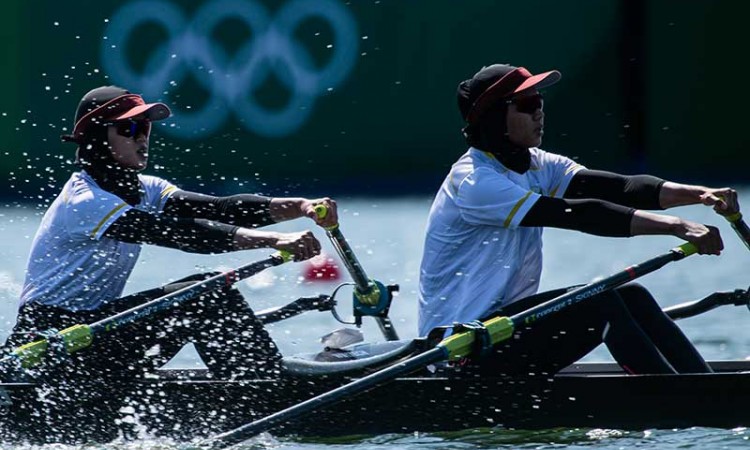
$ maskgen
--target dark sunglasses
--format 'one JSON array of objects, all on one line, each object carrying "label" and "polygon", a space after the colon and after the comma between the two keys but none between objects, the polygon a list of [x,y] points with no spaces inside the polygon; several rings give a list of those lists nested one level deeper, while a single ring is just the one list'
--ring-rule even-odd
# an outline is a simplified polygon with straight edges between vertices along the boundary
[{"label": "dark sunglasses", "polygon": [[150,134],[151,126],[151,122],[147,120],[133,120],[129,120],[107,123],[104,125],[116,127],[116,131],[118,135],[129,138],[133,138],[142,134],[148,137]]},{"label": "dark sunglasses", "polygon": [[516,105],[516,108],[518,112],[526,114],[534,114],[538,110],[543,109],[544,103],[543,96],[540,94],[534,94],[536,95],[518,97],[508,100],[507,103]]}]

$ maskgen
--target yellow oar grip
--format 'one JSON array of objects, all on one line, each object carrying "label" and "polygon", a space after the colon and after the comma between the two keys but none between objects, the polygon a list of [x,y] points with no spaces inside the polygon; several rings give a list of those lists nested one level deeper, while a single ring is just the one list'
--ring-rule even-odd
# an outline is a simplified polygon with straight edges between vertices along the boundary
[{"label": "yellow oar grip", "polygon": [[687,242],[677,247],[677,250],[684,254],[685,257],[690,256],[697,253],[698,251],[697,247],[692,243]]},{"label": "yellow oar grip", "polygon": [[[322,219],[326,217],[328,213],[328,209],[325,205],[321,204],[319,204],[314,206],[314,210],[316,214],[319,219]],[[335,230],[337,227],[338,229],[338,224],[335,224],[335,225],[324,228],[329,231]]]},{"label": "yellow oar grip", "polygon": [[[65,329],[59,332],[59,336],[62,338],[65,350],[69,355],[76,352],[91,345],[93,341],[93,336],[90,327],[87,325],[79,324]],[[49,347],[49,343],[47,339],[42,339],[18,347],[13,352],[21,361],[21,366],[28,369],[39,365],[46,354]]]},{"label": "yellow oar grip", "polygon": [[739,221],[742,220],[743,215],[739,212],[733,214],[725,216],[726,220],[730,222],[730,223],[734,223]]},{"label": "yellow oar grip", "polygon": [[273,257],[277,257],[283,260],[284,263],[289,262],[293,260],[293,256],[289,251],[283,250],[279,250],[272,255]]},{"label": "yellow oar grip", "polygon": [[[437,345],[444,347],[448,353],[448,359],[452,361],[467,357],[472,354],[474,349],[475,331],[471,330],[467,330],[450,336],[442,341]],[[483,323],[489,334],[492,345],[495,345],[508,339],[513,335],[514,327],[512,320],[508,317],[495,317]]]}]

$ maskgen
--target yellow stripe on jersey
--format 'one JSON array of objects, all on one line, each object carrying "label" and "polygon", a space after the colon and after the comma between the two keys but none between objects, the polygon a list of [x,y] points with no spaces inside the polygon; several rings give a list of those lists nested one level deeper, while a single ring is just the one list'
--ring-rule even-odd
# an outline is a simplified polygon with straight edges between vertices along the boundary
[{"label": "yellow stripe on jersey", "polygon": [[123,208],[127,206],[127,203],[122,203],[116,207],[111,211],[101,220],[90,234],[91,238],[95,238],[98,232],[103,225],[115,214]]},{"label": "yellow stripe on jersey", "polygon": [[[566,169],[564,175],[568,175],[569,174],[573,171],[583,167],[579,164],[575,164]],[[555,197],[556,194],[560,187],[560,182],[550,193],[550,197]]]},{"label": "yellow stripe on jersey", "polygon": [[533,191],[528,191],[525,196],[518,201],[514,206],[505,221],[503,226],[507,228],[511,224],[514,217],[525,201],[529,198]]},{"label": "yellow stripe on jersey", "polygon": [[574,164],[567,169],[566,170],[564,174],[567,175],[571,173],[571,172],[580,168],[582,168],[583,167],[579,164]]},{"label": "yellow stripe on jersey", "polygon": [[173,185],[172,185],[162,190],[161,194],[160,194],[162,199],[163,199],[172,193],[177,190],[177,187]]}]

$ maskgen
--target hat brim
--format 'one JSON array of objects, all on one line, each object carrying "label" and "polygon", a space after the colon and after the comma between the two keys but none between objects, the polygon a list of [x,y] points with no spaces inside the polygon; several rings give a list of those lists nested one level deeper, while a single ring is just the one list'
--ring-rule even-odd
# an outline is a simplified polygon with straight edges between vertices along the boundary
[{"label": "hat brim", "polygon": [[556,70],[550,71],[535,75],[528,78],[511,93],[516,94],[531,89],[542,89],[558,82],[561,78],[561,73]]},{"label": "hat brim", "polygon": [[171,116],[171,111],[167,105],[162,103],[151,103],[137,106],[112,119],[116,121],[132,119],[141,116],[149,120],[154,121],[163,120]]}]

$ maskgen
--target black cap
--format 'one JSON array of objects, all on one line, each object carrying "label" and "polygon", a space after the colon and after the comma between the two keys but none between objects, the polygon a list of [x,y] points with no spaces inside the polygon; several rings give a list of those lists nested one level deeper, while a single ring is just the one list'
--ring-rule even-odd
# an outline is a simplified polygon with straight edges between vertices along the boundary
[{"label": "black cap", "polygon": [[495,64],[484,67],[470,79],[462,81],[458,86],[457,95],[458,105],[463,118],[467,123],[472,124],[493,104],[499,100],[532,88],[540,89],[556,83],[561,77],[560,71],[554,70],[546,72],[533,76],[525,67],[516,67],[505,64]]},{"label": "black cap", "polygon": [[85,134],[86,129],[92,125],[96,125],[112,121],[122,121],[138,116],[142,116],[153,121],[163,120],[170,116],[171,112],[167,105],[160,103],[146,103],[140,95],[132,93],[118,86],[103,86],[92,90],[85,94],[79,103],[75,117],[75,123],[72,135],[63,136],[64,140],[80,142]]}]

